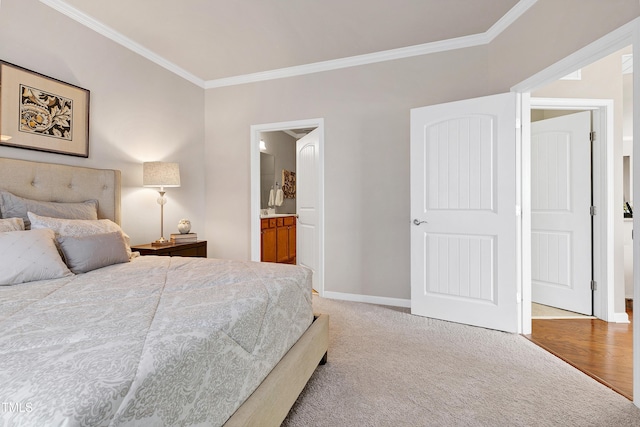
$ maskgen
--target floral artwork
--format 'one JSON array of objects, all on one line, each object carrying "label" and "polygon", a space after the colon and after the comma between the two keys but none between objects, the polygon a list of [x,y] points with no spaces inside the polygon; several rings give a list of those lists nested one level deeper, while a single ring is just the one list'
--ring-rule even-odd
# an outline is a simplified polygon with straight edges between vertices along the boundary
[{"label": "floral artwork", "polygon": [[72,140],[72,112],[73,100],[24,85],[20,85],[21,100],[20,109],[20,131],[34,133],[46,136],[58,138],[66,140]]},{"label": "floral artwork", "polygon": [[88,90],[0,60],[0,145],[89,158],[89,110],[90,94]]},{"label": "floral artwork", "polygon": [[292,199],[296,197],[296,176],[295,172],[288,171],[283,169],[282,172],[282,189],[284,194],[284,198]]}]

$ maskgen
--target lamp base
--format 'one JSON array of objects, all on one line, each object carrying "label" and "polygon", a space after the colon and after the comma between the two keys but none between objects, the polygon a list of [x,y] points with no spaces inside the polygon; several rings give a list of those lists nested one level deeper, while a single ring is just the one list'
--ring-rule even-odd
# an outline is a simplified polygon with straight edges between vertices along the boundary
[{"label": "lamp base", "polygon": [[162,237],[157,240],[151,243],[152,246],[165,246],[172,245],[172,242],[168,240],[167,240],[163,237]]}]

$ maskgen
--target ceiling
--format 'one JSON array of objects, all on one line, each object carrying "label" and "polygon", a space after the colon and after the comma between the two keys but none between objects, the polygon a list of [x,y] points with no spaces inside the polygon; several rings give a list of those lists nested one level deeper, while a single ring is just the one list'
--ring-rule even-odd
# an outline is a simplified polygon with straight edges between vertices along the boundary
[{"label": "ceiling", "polygon": [[206,87],[206,83],[261,73],[369,56],[395,50],[486,34],[510,13],[512,20],[533,4],[535,0],[243,0],[112,0],[106,1],[84,0],[39,0],[44,3],[189,79]]}]

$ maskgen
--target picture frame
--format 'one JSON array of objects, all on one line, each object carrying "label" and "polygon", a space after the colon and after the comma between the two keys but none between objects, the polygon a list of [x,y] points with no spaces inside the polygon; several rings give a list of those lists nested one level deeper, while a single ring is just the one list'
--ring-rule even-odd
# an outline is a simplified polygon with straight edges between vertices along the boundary
[{"label": "picture frame", "polygon": [[89,154],[89,106],[90,94],[89,90],[64,82],[4,61],[0,61],[0,145],[88,158]]},{"label": "picture frame", "polygon": [[282,172],[282,188],[284,195],[284,199],[292,199],[296,198],[296,173],[294,172],[283,169]]}]

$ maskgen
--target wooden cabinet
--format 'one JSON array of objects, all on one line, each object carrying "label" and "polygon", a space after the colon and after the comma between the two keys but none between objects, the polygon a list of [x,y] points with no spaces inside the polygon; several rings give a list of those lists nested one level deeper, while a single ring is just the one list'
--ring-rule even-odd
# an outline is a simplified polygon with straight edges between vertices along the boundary
[{"label": "wooden cabinet", "polygon": [[261,219],[261,261],[266,262],[276,262],[277,258],[277,245],[276,238],[277,234],[276,227],[276,218],[269,218],[267,219]]},{"label": "wooden cabinet", "polygon": [[286,217],[268,218],[261,219],[261,260],[264,262],[271,262],[296,264],[296,220],[295,216],[284,216]]},{"label": "wooden cabinet", "polygon": [[164,256],[200,257],[207,257],[207,241],[199,241],[195,242],[172,244],[164,246],[155,246],[148,244],[132,246],[130,250],[140,252],[141,256],[151,255]]}]

